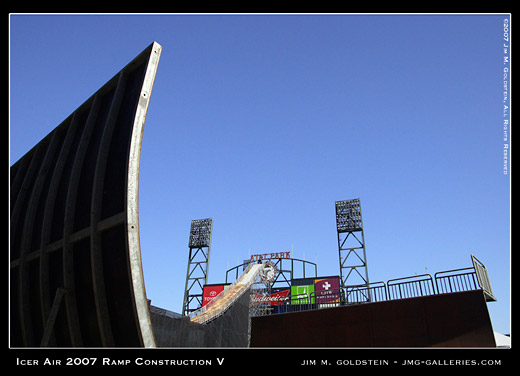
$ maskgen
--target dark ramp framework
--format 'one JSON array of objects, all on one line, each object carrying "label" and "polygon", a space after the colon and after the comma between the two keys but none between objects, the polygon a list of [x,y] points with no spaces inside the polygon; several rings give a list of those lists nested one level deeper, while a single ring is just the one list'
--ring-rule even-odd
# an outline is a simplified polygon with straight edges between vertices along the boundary
[{"label": "dark ramp framework", "polygon": [[139,237],[138,212],[138,185],[140,153],[144,123],[162,47],[154,42],[124,68],[10,168],[10,347],[69,346],[92,347],[155,347],[155,340],[153,334],[143,278]]},{"label": "dark ramp framework", "polygon": [[457,347],[496,347],[493,331],[483,290],[473,290],[453,293],[449,293],[337,307],[326,309],[253,317],[251,324],[251,347],[342,347],[346,348],[395,347],[405,348],[418,347],[442,347],[446,348]]}]

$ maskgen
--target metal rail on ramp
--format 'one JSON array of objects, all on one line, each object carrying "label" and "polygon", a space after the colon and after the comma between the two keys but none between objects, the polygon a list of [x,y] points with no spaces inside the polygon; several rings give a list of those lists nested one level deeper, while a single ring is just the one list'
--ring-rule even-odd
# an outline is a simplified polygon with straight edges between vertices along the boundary
[{"label": "metal rail on ramp", "polygon": [[205,306],[189,315],[192,322],[204,324],[220,316],[238,300],[258,278],[265,267],[265,264],[261,263],[262,264],[250,264],[239,278],[228,288],[222,292],[213,300]]}]

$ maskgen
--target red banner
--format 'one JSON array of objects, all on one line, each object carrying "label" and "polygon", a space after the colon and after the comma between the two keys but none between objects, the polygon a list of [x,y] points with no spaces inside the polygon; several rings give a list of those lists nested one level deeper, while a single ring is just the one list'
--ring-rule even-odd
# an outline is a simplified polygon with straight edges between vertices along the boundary
[{"label": "red banner", "polygon": [[264,304],[268,304],[272,306],[283,305],[287,298],[290,292],[290,289],[286,289],[269,294],[264,294],[256,293],[252,298],[251,305]]},{"label": "red banner", "polygon": [[203,302],[202,306],[206,305],[218,296],[224,289],[224,285],[215,285],[213,286],[204,286],[203,293]]}]

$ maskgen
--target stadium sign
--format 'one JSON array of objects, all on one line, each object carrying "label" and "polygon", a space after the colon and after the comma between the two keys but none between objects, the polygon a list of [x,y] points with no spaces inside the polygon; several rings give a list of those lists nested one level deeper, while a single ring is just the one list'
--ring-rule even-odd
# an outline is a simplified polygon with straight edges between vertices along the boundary
[{"label": "stadium sign", "polygon": [[265,304],[272,305],[270,306],[282,305],[286,302],[290,293],[290,289],[286,289],[268,293],[255,293],[251,298],[251,305]]},{"label": "stadium sign", "polygon": [[229,284],[220,284],[216,285],[204,285],[203,290],[203,301],[202,306],[204,306],[211,302],[213,300],[229,287]]},{"label": "stadium sign", "polygon": [[315,296],[318,303],[340,303],[340,289],[339,278],[335,277],[325,277],[327,278],[316,279],[314,285]]},{"label": "stadium sign", "polygon": [[269,259],[281,259],[279,258],[290,259],[291,257],[290,252],[279,252],[277,253],[273,253],[255,254],[251,255],[251,257],[249,261],[259,261]]}]

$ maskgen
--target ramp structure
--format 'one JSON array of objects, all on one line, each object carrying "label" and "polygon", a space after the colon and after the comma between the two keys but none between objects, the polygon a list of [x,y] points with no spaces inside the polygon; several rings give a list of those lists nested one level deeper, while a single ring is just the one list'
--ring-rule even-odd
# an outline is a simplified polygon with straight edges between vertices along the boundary
[{"label": "ramp structure", "polygon": [[250,264],[239,278],[228,288],[222,292],[214,299],[209,303],[200,309],[190,314],[191,321],[196,323],[205,324],[218,317],[224,313],[228,309],[239,299],[260,276],[267,264],[262,263],[258,264]]},{"label": "ramp structure", "polygon": [[[253,315],[251,321],[251,347],[459,347],[495,347],[492,325],[486,303],[495,301],[486,267],[472,254],[472,267],[442,271],[434,274],[417,275],[380,282],[374,282],[369,285],[349,286],[342,291],[330,289],[331,297],[341,297],[330,304],[320,304],[318,295],[315,291],[300,300],[294,296],[286,296],[282,305],[278,302],[275,312],[265,315]],[[367,302],[367,295],[372,299]]]},{"label": "ramp structure", "polygon": [[250,347],[401,347],[496,347],[491,321],[482,289],[459,292],[361,304],[275,315],[253,317],[251,321],[251,338]]},{"label": "ramp structure", "polygon": [[140,152],[145,119],[162,47],[154,42],[125,67],[10,168],[10,343],[11,347],[68,346],[95,347],[113,346],[122,347],[155,346],[143,276],[139,238],[138,207],[138,184]]}]

